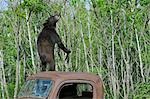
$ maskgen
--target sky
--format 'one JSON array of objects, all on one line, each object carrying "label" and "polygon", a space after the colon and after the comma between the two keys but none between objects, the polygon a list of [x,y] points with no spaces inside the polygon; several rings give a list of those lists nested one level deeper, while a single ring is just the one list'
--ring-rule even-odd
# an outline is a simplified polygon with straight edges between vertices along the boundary
[{"label": "sky", "polygon": [[0,0],[0,10],[6,10],[8,5],[7,2],[7,0]]}]

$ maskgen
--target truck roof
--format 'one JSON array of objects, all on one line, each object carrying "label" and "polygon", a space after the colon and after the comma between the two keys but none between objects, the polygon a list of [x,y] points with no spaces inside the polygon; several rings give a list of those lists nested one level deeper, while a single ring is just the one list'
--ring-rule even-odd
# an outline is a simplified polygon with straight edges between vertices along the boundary
[{"label": "truck roof", "polygon": [[67,80],[90,80],[96,83],[99,79],[101,81],[100,77],[97,75],[85,72],[67,72],[53,71],[47,71],[45,72],[40,72],[36,74],[34,74],[31,76],[27,78],[27,80],[32,79],[39,79],[37,78],[44,79],[50,79],[55,81],[58,80],[64,81]]}]

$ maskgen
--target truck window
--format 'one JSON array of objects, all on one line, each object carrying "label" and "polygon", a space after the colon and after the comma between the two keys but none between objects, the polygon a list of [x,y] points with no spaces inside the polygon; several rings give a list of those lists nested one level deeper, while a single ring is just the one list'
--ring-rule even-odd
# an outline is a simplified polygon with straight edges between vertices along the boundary
[{"label": "truck window", "polygon": [[93,99],[93,89],[92,85],[91,85],[87,83],[69,83],[65,84],[61,87],[59,92],[58,95],[59,98],[57,99]]},{"label": "truck window", "polygon": [[25,84],[21,89],[18,95],[20,97],[25,97],[23,96],[28,97],[38,97],[36,98],[40,97],[39,98],[47,97],[51,89],[52,83],[52,81],[51,80],[47,80],[37,79],[35,80],[28,80]]}]

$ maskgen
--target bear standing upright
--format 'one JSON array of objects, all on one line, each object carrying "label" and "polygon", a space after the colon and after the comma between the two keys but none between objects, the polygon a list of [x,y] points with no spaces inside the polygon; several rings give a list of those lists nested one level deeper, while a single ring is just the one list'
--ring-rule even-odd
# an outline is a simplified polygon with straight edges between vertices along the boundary
[{"label": "bear standing upright", "polygon": [[60,19],[60,15],[53,15],[55,16],[50,16],[43,25],[44,25],[44,28],[43,28],[41,33],[39,35],[37,41],[38,54],[39,54],[41,62],[41,67],[43,72],[44,70],[45,72],[47,64],[50,66],[48,67],[50,71],[54,71],[55,70],[55,66],[54,51],[55,44],[57,43],[59,48],[61,48],[64,52],[68,54],[72,52],[71,51],[65,47],[56,31],[56,29],[55,31],[57,21]]}]

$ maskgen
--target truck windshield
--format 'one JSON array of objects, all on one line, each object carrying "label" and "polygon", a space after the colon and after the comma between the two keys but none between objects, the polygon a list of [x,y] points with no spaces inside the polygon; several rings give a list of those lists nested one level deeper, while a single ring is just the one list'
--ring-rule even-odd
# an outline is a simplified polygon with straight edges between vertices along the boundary
[{"label": "truck windshield", "polygon": [[49,93],[51,90],[52,85],[52,81],[50,80],[37,79],[35,80],[28,80],[24,85],[20,91],[18,95],[18,97],[33,97],[42,98],[47,97]]}]

